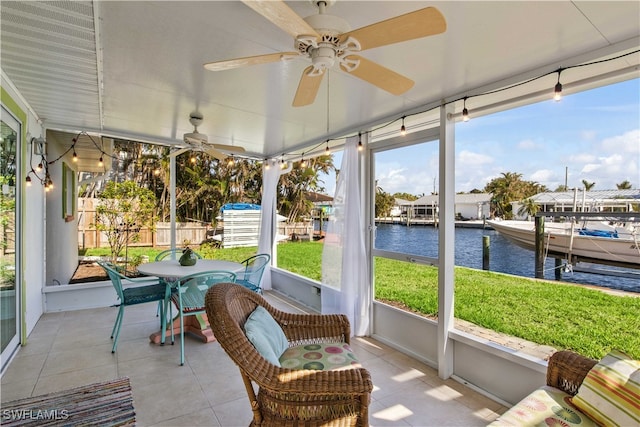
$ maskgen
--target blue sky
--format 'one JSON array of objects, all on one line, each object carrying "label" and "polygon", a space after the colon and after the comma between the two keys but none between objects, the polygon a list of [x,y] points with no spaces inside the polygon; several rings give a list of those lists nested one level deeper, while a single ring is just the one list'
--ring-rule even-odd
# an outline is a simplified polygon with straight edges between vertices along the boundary
[{"label": "blue sky", "polygon": [[[475,188],[481,189],[492,179],[504,172],[521,173],[523,179],[538,182],[553,190],[567,181],[568,186],[581,188],[583,179],[595,183],[594,190],[616,189],[616,184],[628,179],[633,188],[640,188],[640,78],[563,97],[559,103],[551,100],[487,116],[474,118],[467,122],[459,122],[456,126],[456,191],[469,191]],[[417,195],[430,193],[438,183],[438,152],[436,143],[427,143],[382,153],[376,155],[376,175],[378,186],[388,193],[405,192]],[[335,186],[333,175],[324,179],[327,194],[333,194]],[[339,168],[342,155],[336,152],[334,162]]]}]

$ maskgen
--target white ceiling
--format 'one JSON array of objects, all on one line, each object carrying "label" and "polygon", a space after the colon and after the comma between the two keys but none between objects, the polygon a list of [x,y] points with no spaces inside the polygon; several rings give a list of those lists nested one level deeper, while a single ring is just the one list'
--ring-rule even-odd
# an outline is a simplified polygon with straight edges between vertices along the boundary
[{"label": "white ceiling", "polygon": [[[416,85],[402,96],[395,96],[341,71],[333,69],[323,81],[314,104],[304,107],[291,107],[301,73],[308,63],[302,60],[266,64],[218,72],[204,70],[203,63],[295,49],[290,36],[240,1],[185,1],[17,2],[1,1],[1,65],[4,75],[20,92],[47,128],[66,131],[72,134],[82,131],[127,139],[181,145],[183,133],[192,131],[188,114],[197,110],[205,116],[199,131],[208,135],[210,142],[243,146],[249,153],[261,158],[300,151],[334,137],[370,129],[374,126],[438,104],[513,84],[565,67],[640,50],[640,1],[496,1],[337,1],[327,12],[345,18],[354,29],[428,6],[438,7],[447,21],[446,33],[365,51],[362,55],[414,80]],[[561,78],[566,93],[638,76],[639,52],[611,62],[564,70]],[[538,93],[550,94],[558,76],[554,73],[534,82],[492,95],[471,98],[466,102],[471,111],[511,98]],[[302,17],[317,13],[310,1],[286,1]],[[462,102],[457,102],[456,111],[461,111]],[[597,77],[610,72],[608,79]]]}]

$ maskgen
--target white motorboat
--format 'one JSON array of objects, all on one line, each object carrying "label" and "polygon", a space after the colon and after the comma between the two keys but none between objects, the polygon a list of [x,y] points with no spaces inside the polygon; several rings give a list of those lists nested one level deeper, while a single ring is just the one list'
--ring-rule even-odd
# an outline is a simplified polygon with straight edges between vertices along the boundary
[{"label": "white motorboat", "polygon": [[[603,222],[594,227],[594,222],[590,222],[588,227],[579,224],[544,222],[544,252],[549,255],[564,256],[590,262],[620,263],[626,265],[640,267],[640,233],[640,229],[610,226]],[[522,247],[533,250],[535,249],[535,223],[531,221],[503,220],[488,220],[486,223],[505,237]]]}]

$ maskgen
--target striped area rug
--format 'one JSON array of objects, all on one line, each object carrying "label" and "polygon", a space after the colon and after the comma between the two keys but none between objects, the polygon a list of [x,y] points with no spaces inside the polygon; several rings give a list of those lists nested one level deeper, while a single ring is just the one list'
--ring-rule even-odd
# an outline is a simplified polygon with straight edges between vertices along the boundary
[{"label": "striped area rug", "polygon": [[3,403],[0,413],[0,425],[6,426],[135,426],[135,411],[133,405],[133,398],[129,378],[124,377],[119,379],[87,385],[71,389],[7,402]]}]

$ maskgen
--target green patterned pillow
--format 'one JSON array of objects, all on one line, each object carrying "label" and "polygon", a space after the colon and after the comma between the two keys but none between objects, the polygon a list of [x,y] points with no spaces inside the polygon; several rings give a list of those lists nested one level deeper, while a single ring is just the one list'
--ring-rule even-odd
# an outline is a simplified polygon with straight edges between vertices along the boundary
[{"label": "green patterned pillow", "polygon": [[335,370],[348,369],[361,366],[348,344],[344,343],[319,343],[313,344],[301,345],[289,348],[283,353],[279,359],[280,364],[284,368],[299,370],[305,369],[314,370]]},{"label": "green patterned pillow", "polygon": [[572,399],[573,404],[601,425],[612,426],[640,426],[640,361],[634,360],[622,352],[613,350],[590,370],[580,387],[577,394]]}]

